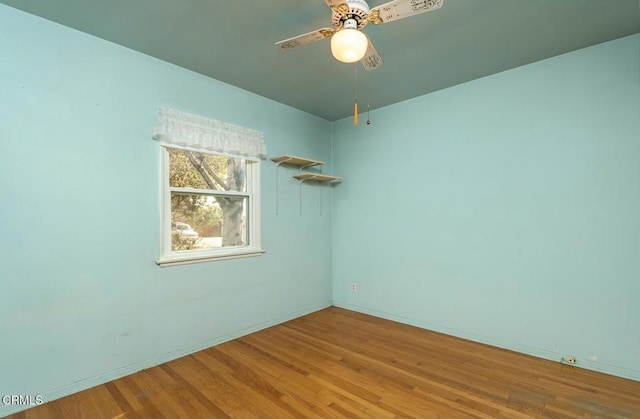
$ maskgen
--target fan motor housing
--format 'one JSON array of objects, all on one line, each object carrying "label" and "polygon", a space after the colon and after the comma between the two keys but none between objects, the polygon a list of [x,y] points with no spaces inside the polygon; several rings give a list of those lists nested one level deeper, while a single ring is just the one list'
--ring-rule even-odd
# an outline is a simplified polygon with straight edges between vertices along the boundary
[{"label": "fan motor housing", "polygon": [[365,0],[348,0],[345,2],[346,6],[342,5],[337,8],[344,7],[344,9],[339,9],[339,11],[333,10],[332,15],[332,23],[334,27],[339,27],[348,19],[354,19],[357,23],[358,29],[362,29],[368,22],[367,18],[371,10]]}]

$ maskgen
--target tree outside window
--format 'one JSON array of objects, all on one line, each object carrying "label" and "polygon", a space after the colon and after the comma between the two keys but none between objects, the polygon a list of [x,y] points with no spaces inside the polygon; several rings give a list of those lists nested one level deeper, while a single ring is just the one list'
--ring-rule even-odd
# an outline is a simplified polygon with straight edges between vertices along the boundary
[{"label": "tree outside window", "polygon": [[170,253],[178,254],[212,252],[223,249],[240,249],[253,245],[252,229],[251,220],[252,190],[255,185],[251,185],[252,178],[251,173],[256,170],[257,162],[215,154],[199,152],[179,148],[165,147],[168,176],[168,196],[170,196]]}]

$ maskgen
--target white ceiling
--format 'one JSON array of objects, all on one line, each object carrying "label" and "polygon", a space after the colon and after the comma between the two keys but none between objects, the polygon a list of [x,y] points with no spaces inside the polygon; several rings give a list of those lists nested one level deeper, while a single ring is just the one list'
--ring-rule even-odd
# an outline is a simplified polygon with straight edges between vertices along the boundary
[{"label": "white ceiling", "polygon": [[[349,116],[353,110],[354,66],[337,62],[331,55],[328,39],[289,51],[280,51],[274,46],[275,42],[330,25],[331,11],[322,0],[1,0],[0,2],[175,64],[332,121]],[[445,0],[442,9],[379,26],[369,25],[364,29],[384,59],[383,67],[369,73],[359,70],[359,102],[363,108],[369,100],[374,109],[563,53],[640,32],[640,0]],[[371,8],[380,5],[387,0],[369,0]]]}]

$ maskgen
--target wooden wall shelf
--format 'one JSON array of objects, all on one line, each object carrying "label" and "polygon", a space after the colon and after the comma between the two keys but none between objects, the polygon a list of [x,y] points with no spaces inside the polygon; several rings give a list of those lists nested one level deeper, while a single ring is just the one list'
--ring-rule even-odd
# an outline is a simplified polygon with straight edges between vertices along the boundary
[{"label": "wooden wall shelf", "polygon": [[342,181],[340,177],[326,175],[322,174],[304,172],[297,175],[292,176],[301,181],[311,180],[320,182],[324,183],[326,182],[330,183]]},{"label": "wooden wall shelf", "polygon": [[290,155],[280,155],[282,156],[272,157],[271,160],[279,164],[289,164],[297,166],[302,168],[304,167],[308,167],[325,165],[326,163],[321,161],[309,159],[301,157]]},{"label": "wooden wall shelf", "polygon": [[[337,183],[342,181],[342,178],[334,176],[322,174],[320,168],[319,172],[303,172],[302,170],[307,168],[323,166],[326,163],[321,161],[287,154],[273,157],[270,160],[276,163],[276,216],[279,212],[278,187],[278,169],[281,165],[286,164],[299,167],[300,172],[292,176],[299,181],[300,209],[300,214],[302,214],[302,184],[306,181],[314,181],[324,185]],[[322,192],[320,195],[320,213],[322,216]]]}]

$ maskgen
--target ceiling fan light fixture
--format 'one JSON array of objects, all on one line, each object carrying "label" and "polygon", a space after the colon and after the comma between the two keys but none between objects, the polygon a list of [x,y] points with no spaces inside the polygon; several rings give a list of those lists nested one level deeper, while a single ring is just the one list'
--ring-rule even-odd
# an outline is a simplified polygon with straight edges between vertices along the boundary
[{"label": "ceiling fan light fixture", "polygon": [[345,22],[344,28],[333,35],[331,39],[331,50],[334,57],[339,61],[346,63],[353,63],[361,60],[364,56],[367,50],[368,42],[366,35],[356,28],[357,24],[354,19],[350,19]]}]

